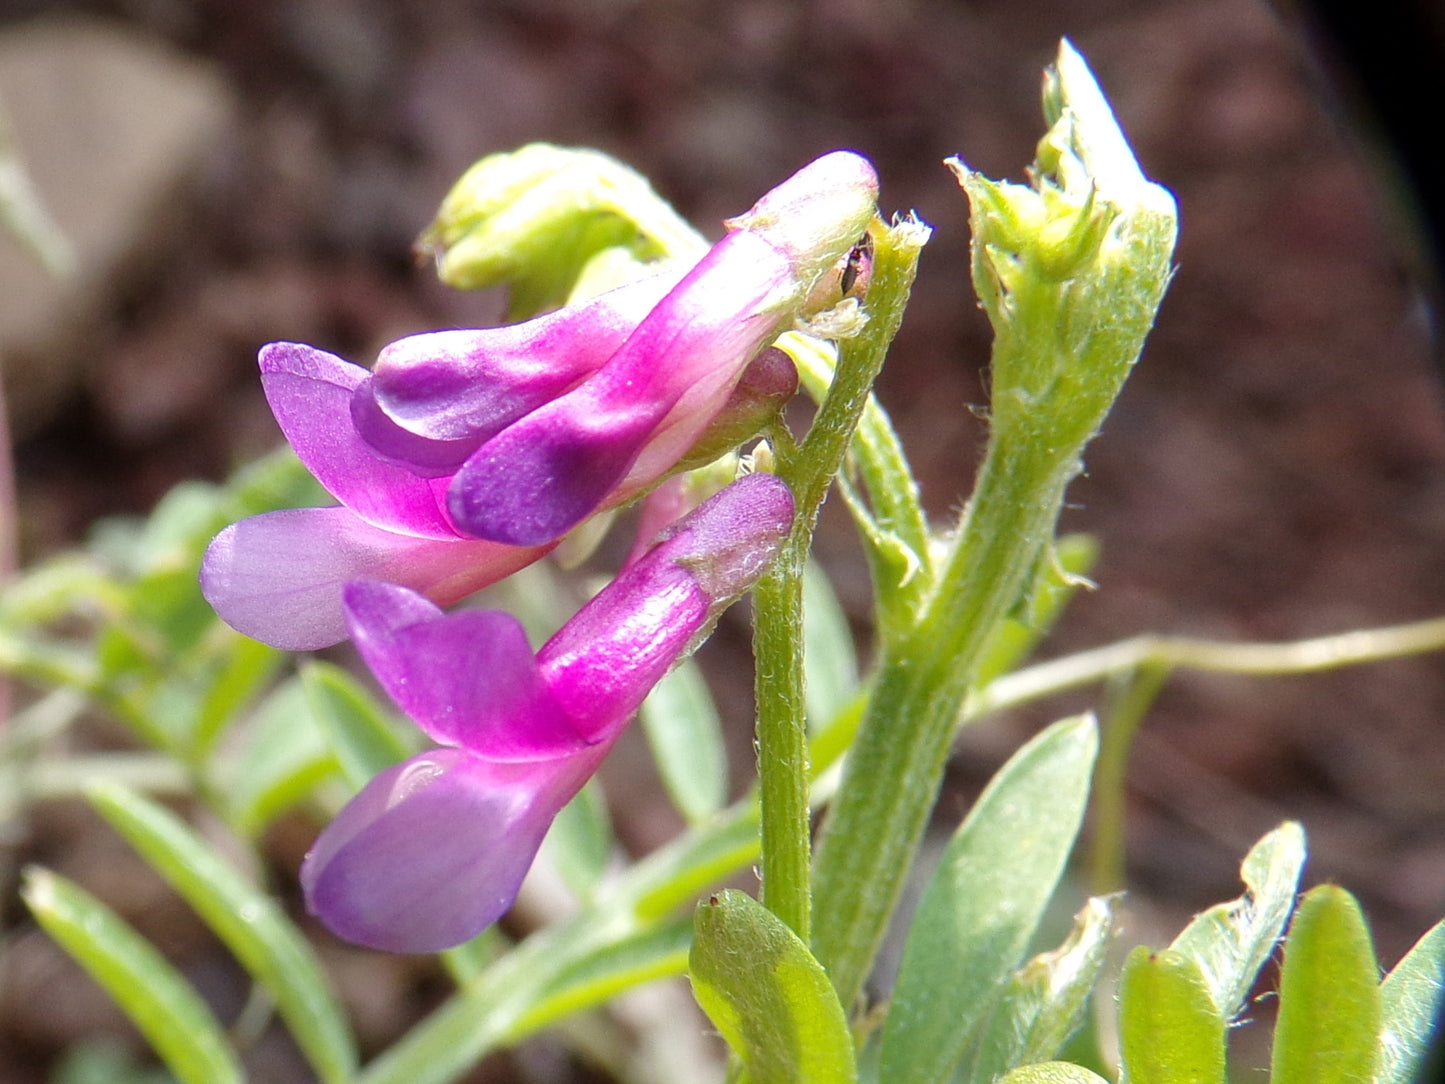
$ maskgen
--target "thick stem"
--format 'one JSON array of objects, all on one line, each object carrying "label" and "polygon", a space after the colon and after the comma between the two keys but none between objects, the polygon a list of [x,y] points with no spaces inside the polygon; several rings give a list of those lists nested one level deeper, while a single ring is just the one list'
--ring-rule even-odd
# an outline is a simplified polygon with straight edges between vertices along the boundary
[{"label": "thick stem", "polygon": [[1077,469],[1076,457],[1049,462],[1034,445],[997,440],[985,462],[961,534],[913,633],[884,657],[875,688],[822,835],[814,870],[817,906],[812,944],[845,1006],[857,999],[899,896],[935,799],[956,722],[993,627],[1016,601],[1053,530],[1064,488]]}]

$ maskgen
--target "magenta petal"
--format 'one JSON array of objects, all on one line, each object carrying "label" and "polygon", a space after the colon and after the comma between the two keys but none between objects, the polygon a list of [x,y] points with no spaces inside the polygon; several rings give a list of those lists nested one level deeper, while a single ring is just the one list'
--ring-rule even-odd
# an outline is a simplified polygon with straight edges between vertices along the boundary
[{"label": "magenta petal", "polygon": [[724,237],[643,320],[602,369],[581,385],[517,422],[483,445],[454,476],[448,494],[448,511],[460,532],[509,544],[538,544],[560,536],[605,504],[627,499],[670,470],[724,405],[750,360],[779,330],[791,312],[784,303],[792,269],[782,254],[765,240],[744,231]]},{"label": "magenta petal", "polygon": [[622,727],[657,681],[688,651],[721,608],[752,585],[785,540],[794,516],[794,501],[786,483],[772,474],[758,473],[736,480],[673,526],[648,552],[628,566],[543,646],[537,657],[544,679],[561,705],[591,739],[606,740]]},{"label": "magenta petal", "polygon": [[447,508],[458,529],[476,537],[513,545],[538,545],[557,539],[597,509],[626,474],[655,423],[656,417],[644,410],[608,414],[596,406],[588,395],[575,393],[546,405],[482,446],[451,479]]},{"label": "magenta petal", "polygon": [[344,507],[286,509],[251,517],[228,526],[213,539],[203,559],[200,578],[203,594],[220,616],[236,630],[284,650],[314,650],[340,642],[348,636],[341,592],[346,583],[357,578],[376,578],[406,585],[445,606],[540,559],[551,547],[519,548],[453,537],[450,541],[397,534],[368,524]]},{"label": "magenta petal", "polygon": [[456,538],[439,501],[446,480],[432,482],[377,456],[358,434],[352,421],[351,402],[355,389],[367,376],[366,370],[302,343],[272,343],[263,348],[260,355],[263,388],[277,421],[302,462],[334,496],[363,519],[378,526],[435,538]]},{"label": "magenta petal", "polygon": [[439,440],[483,440],[560,394],[602,366],[636,326],[677,281],[676,272],[663,272],[611,290],[586,302],[517,325],[477,330],[455,330],[409,336],[383,349],[374,368],[377,405],[399,426],[423,437]]},{"label": "magenta petal", "polygon": [[508,910],[554,816],[590,776],[606,750],[597,746],[573,758],[520,764],[491,762],[456,749],[427,752],[382,772],[363,789],[320,834],[302,866],[301,881],[309,909],[341,938],[382,950],[415,953],[433,952],[457,945],[480,933]]},{"label": "magenta petal", "polygon": [[474,452],[481,440],[473,438],[450,440],[435,440],[420,436],[403,428],[385,414],[375,397],[374,380],[369,376],[356,387],[351,399],[351,419],[356,431],[371,451],[383,460],[393,463],[420,477],[427,478],[449,476]]},{"label": "magenta petal", "polygon": [[519,621],[503,611],[470,610],[448,616],[412,591],[375,580],[361,580],[346,586],[344,598],[354,643],[389,696],[434,740],[498,760],[549,760],[582,749],[586,745],[543,682],[533,653]]}]

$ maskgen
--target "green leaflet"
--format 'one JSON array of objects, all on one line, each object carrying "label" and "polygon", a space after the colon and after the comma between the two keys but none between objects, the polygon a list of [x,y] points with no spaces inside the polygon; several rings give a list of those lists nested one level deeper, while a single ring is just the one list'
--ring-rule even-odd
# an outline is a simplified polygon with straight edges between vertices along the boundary
[{"label": "green leaflet", "polygon": [[599,884],[614,849],[615,839],[610,815],[600,781],[594,777],[559,813],[545,837],[541,854],[553,863],[569,888],[581,899],[589,899]]},{"label": "green leaflet", "polygon": [[1411,1084],[1415,1079],[1416,1070],[1430,1043],[1445,984],[1445,920],[1430,929],[1401,960],[1381,984],[1383,1022],[1380,1038],[1380,1055],[1375,1077],[1376,1084]]},{"label": "green leaflet", "polygon": [[91,804],[142,856],[180,894],[231,951],[247,972],[271,994],[283,1019],[321,1080],[340,1083],[350,1079],[358,1058],[344,1014],[309,944],[272,897],[250,884],[218,857],[215,849],[167,809],[119,787],[107,786],[91,790]]},{"label": "green leaflet", "polygon": [[1248,890],[1238,899],[1211,908],[1195,917],[1174,941],[1171,949],[1195,960],[1221,1015],[1228,1021],[1239,1013],[1258,973],[1278,942],[1289,916],[1305,859],[1305,835],[1299,824],[1288,821],[1261,839],[1243,860],[1240,874]]},{"label": "green leaflet", "polygon": [[1054,724],[1022,748],[994,777],[949,844],[918,906],[910,928],[882,1040],[880,1076],[891,1084],[928,1084],[947,1079],[965,1052],[966,1044],[990,1010],[1011,973],[1018,967],[1063,871],[1084,814],[1098,741],[1093,717],[1083,716]]},{"label": "green leaflet", "polygon": [[292,678],[283,683],[266,698],[249,723],[239,758],[225,763],[224,787],[231,821],[246,838],[255,838],[273,820],[308,795],[324,779],[338,773],[338,761],[312,713],[306,692],[300,679]]},{"label": "green leaflet", "polygon": [[698,823],[716,813],[727,801],[728,765],[719,716],[697,662],[689,659],[674,669],[656,685],[639,710],[639,718],[669,798],[690,823]]},{"label": "green leaflet", "polygon": [[809,732],[815,733],[845,709],[856,693],[859,681],[856,651],[847,618],[826,575],[817,563],[809,559],[803,570],[803,608],[804,690]]},{"label": "green leaflet", "polygon": [[415,727],[404,730],[359,681],[342,668],[325,662],[308,661],[298,669],[307,707],[332,750],[346,780],[354,790],[359,790],[377,774],[415,752],[415,742],[409,743],[406,738],[415,732]]},{"label": "green leaflet", "polygon": [[697,1001],[740,1058],[753,1084],[851,1084],[856,1078],[853,1044],[845,1016],[826,974],[795,934],[777,917],[743,892],[722,890],[700,904],[695,915],[694,942],[689,958],[690,976]]},{"label": "green leaflet", "polygon": [[1286,938],[1280,984],[1280,1004],[1271,1062],[1271,1084],[1369,1084],[1374,1079],[1381,1030],[1382,1002],[1375,954],[1364,918],[1353,896],[1336,885],[1320,885],[1303,895]]},{"label": "green leaflet", "polygon": [[1194,959],[1173,950],[1153,951],[1140,945],[1129,954],[1121,979],[1119,997],[1119,1031],[1121,1062],[1121,1084],[1224,1084],[1226,1071],[1225,1019],[1216,1007],[1211,990]]},{"label": "green leaflet", "polygon": [[1105,1079],[1083,1067],[1064,1062],[1046,1062],[1020,1067],[999,1078],[997,1084],[1109,1084]]},{"label": "green leaflet", "polygon": [[988,1084],[1009,1069],[1055,1057],[1084,1021],[1088,1004],[1105,962],[1113,928],[1116,897],[1091,898],[1076,917],[1073,929],[1060,948],[1035,956],[1010,977],[976,1043],[969,1071],[954,1080]]}]

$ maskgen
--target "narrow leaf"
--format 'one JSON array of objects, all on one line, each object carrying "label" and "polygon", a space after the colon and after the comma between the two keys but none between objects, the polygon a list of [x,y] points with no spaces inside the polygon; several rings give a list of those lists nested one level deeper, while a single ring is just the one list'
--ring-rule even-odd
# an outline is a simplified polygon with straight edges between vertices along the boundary
[{"label": "narrow leaf", "polygon": [[1320,885],[1303,896],[1293,918],[1285,946],[1280,985],[1280,1001],[1271,1062],[1271,1084],[1369,1084],[1374,1078],[1381,1032],[1382,1002],[1377,963],[1366,922],[1353,895],[1335,885]]},{"label": "narrow leaf", "polygon": [[204,758],[238,712],[274,675],[283,657],[279,650],[240,634],[231,634],[227,639],[227,650],[219,670],[200,702],[192,737],[192,753],[198,759]]},{"label": "narrow leaf", "polygon": [[301,681],[294,679],[283,684],[264,701],[253,718],[242,751],[227,781],[231,820],[245,837],[254,838],[273,820],[307,795],[320,781],[338,772],[338,763],[312,715]]},{"label": "narrow leaf", "polygon": [[589,899],[597,887],[616,843],[610,817],[600,783],[594,778],[561,810],[547,834],[542,851],[554,865],[570,889],[584,900]]},{"label": "narrow leaf", "polygon": [[686,972],[693,933],[693,923],[684,917],[647,929],[622,940],[609,942],[571,963],[543,992],[532,1009],[520,1019],[508,1036],[508,1042],[516,1042],[567,1015],[599,1005],[621,992],[641,983]]},{"label": "narrow leaf", "polygon": [[804,692],[809,731],[818,731],[849,705],[857,689],[859,680],[856,651],[847,618],[824,572],[811,560],[804,565],[803,580],[804,605],[803,610]]},{"label": "narrow leaf", "polygon": [[143,1052],[129,1050],[120,1039],[112,1037],[81,1041],[69,1047],[48,1078],[49,1084],[174,1084],[174,1079],[165,1069],[145,1064]]},{"label": "narrow leaf", "polygon": [[686,660],[656,685],[639,710],[639,717],[668,795],[690,823],[698,823],[720,810],[727,799],[727,758],[718,714],[700,670],[695,661]]},{"label": "narrow leaf", "polygon": [[1260,840],[1245,857],[1240,872],[1247,890],[1239,899],[1213,907],[1195,917],[1169,947],[1195,960],[1224,1019],[1232,1020],[1241,1010],[1258,973],[1278,942],[1290,913],[1305,858],[1304,830],[1295,822],[1286,822]]},{"label": "narrow leaf", "polygon": [[1109,1084],[1104,1078],[1083,1067],[1069,1063],[1056,1061],[1030,1065],[1018,1068],[1006,1074],[998,1080],[997,1084]]},{"label": "narrow leaf", "polygon": [[1411,1084],[1434,1035],[1445,984],[1445,921],[1433,926],[1401,960],[1382,983],[1383,1021],[1380,1044],[1380,1058],[1375,1077],[1376,1084]]},{"label": "narrow leaf", "polygon": [[271,897],[252,886],[216,855],[215,849],[166,808],[116,786],[95,787],[88,795],[94,807],[196,911],[255,980],[269,991],[297,1043],[323,1081],[348,1081],[356,1064],[356,1051],[345,1018],[308,943]]},{"label": "narrow leaf", "polygon": [[196,992],[156,948],[106,906],[68,880],[46,869],[28,869],[22,895],[41,926],[102,986],[143,1035],[182,1084],[241,1084],[245,1076],[215,1017]]},{"label": "narrow leaf", "polygon": [[853,1044],[845,1016],[826,974],[805,946],[784,923],[745,893],[724,889],[700,904],[695,915],[694,941],[688,962],[695,998],[739,1057],[753,1084],[851,1084],[856,1078]]},{"label": "narrow leaf", "polygon": [[1084,1020],[1086,1009],[1106,958],[1114,923],[1115,897],[1091,898],[1077,916],[1068,938],[1058,949],[1037,955],[1011,976],[977,1043],[967,1080],[988,1082],[1012,1068],[1056,1057]]},{"label": "narrow leaf", "polygon": [[1121,977],[1119,995],[1119,1031],[1122,1084],[1223,1084],[1226,1078],[1226,1024],[1195,960],[1171,949],[1155,953],[1143,945],[1130,952]]},{"label": "narrow leaf", "polygon": [[1094,720],[1086,716],[1058,722],[1030,741],[995,776],[948,845],[939,866],[922,897],[910,928],[882,1041],[881,1076],[892,1084],[930,1084],[947,1078],[961,1058],[968,1041],[992,1007],[1009,975],[1018,967],[1059,880],[1082,822],[1098,741]]},{"label": "narrow leaf", "polygon": [[358,790],[379,772],[405,759],[415,751],[390,713],[348,672],[332,664],[314,661],[302,665],[299,674],[309,708],[336,757],[349,784]]}]

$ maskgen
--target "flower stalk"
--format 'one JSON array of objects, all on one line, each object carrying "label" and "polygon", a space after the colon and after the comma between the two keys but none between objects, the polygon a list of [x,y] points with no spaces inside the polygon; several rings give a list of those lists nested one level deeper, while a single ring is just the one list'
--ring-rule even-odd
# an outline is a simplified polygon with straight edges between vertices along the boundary
[{"label": "flower stalk", "polygon": [[994,328],[991,436],[974,492],[915,622],[884,641],[877,681],[821,838],[814,871],[817,902],[812,944],[846,1006],[859,996],[929,817],[960,711],[976,679],[992,631],[1019,601],[1039,561],[1048,560],[1066,485],[1082,468],[1082,449],[1101,424],[1140,352],[1167,283],[1176,222],[1172,196],[1145,180],[1083,59],[1065,43],[1044,87],[1044,114],[1052,126],[1040,144],[1031,187],[991,182],[956,161],[950,163],[970,198],[974,284]]},{"label": "flower stalk", "polygon": [[799,513],[779,555],[755,588],[755,679],[762,846],[762,902],[806,941],[811,926],[809,772],[803,686],[803,569],[823,500],[849,446],[902,317],[928,230],[912,219],[888,228],[878,221],[870,232],[871,280],[866,299],[867,322],[857,334],[838,344],[839,360],[831,385],[807,434],[798,446],[777,442],[777,470],[794,492]]}]

